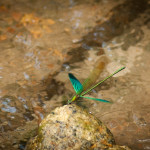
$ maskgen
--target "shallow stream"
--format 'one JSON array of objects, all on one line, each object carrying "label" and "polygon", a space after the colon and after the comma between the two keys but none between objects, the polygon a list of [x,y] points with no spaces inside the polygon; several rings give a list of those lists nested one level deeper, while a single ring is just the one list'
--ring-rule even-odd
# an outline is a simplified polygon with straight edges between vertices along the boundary
[{"label": "shallow stream", "polygon": [[37,131],[38,125],[46,114],[56,107],[66,104],[67,100],[72,97],[74,91],[68,78],[68,72],[71,72],[81,81],[87,78],[95,63],[103,54],[109,59],[109,63],[100,76],[99,80],[103,79],[121,67],[126,65],[126,69],[116,75],[95,89],[90,95],[94,97],[110,100],[114,104],[107,104],[85,99],[77,103],[85,108],[91,113],[95,115],[106,124],[113,134],[118,145],[126,145],[135,150],[150,150],[150,14],[150,0],[92,0],[44,0],[6,0],[0,2],[0,149],[5,150],[23,150],[30,136],[35,135]]}]

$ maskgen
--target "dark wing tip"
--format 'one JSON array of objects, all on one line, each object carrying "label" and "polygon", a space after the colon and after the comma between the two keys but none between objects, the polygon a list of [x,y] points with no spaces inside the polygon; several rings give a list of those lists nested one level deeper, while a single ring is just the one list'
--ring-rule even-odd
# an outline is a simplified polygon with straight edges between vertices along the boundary
[{"label": "dark wing tip", "polygon": [[73,77],[73,74],[72,73],[68,73],[69,78],[70,77]]}]

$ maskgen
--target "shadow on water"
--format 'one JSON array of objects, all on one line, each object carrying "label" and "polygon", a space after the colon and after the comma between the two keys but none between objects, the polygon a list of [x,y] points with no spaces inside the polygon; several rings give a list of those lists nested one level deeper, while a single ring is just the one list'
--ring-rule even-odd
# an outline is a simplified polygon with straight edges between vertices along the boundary
[{"label": "shadow on water", "polygon": [[47,98],[48,100],[52,98],[53,95],[60,95],[64,93],[64,83],[60,82],[58,82],[54,79],[52,79],[54,78],[49,76],[44,82],[43,82],[46,88],[45,89],[46,92],[48,97]]},{"label": "shadow on water", "polygon": [[[124,33],[124,31],[130,29],[130,24],[140,15],[147,9],[149,5],[147,0],[142,0],[144,1],[138,0],[137,1],[131,0],[126,0],[124,3],[117,6],[112,9],[105,17],[109,19],[105,21],[102,19],[97,20],[97,25],[93,28],[91,32],[90,32],[86,35],[82,37],[82,39],[79,43],[82,45],[78,47],[71,49],[68,53],[68,55],[73,56],[65,63],[69,64],[72,64],[76,62],[82,61],[86,58],[87,54],[86,54],[88,49],[89,50],[93,47],[102,47],[104,43],[109,41],[115,37],[120,35]],[[135,40],[135,37],[138,33],[138,38],[136,41],[136,43],[140,41],[143,37],[143,33],[139,27],[133,34],[132,32],[130,37],[133,37]],[[122,48],[126,50],[128,48],[124,46],[126,45],[129,45],[127,40],[126,40],[122,47]],[[139,26],[140,26],[144,23],[140,21]],[[128,39],[129,38],[127,34],[126,39]],[[136,44],[131,42],[130,45],[132,44]]]}]

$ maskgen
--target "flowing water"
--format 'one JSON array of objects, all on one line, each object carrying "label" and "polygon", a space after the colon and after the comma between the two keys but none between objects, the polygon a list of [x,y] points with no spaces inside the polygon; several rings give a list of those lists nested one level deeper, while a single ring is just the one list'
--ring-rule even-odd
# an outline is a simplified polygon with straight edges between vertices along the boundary
[{"label": "flowing water", "polygon": [[0,1],[0,149],[5,150],[15,150],[19,149],[23,150],[29,138],[37,133],[38,125],[45,115],[57,106],[61,106],[67,102],[74,92],[67,75],[70,71],[81,81],[87,78],[95,63],[103,54],[109,59],[109,63],[98,80],[103,79],[108,75],[123,66],[127,68],[95,89],[90,95],[95,97],[113,101],[113,104],[107,104],[84,99],[80,104],[106,124],[113,134],[118,145],[126,145],[135,150],[150,150],[150,144],[150,64],[150,0],[92,0],[44,0],[18,0],[14,1],[10,0]]}]

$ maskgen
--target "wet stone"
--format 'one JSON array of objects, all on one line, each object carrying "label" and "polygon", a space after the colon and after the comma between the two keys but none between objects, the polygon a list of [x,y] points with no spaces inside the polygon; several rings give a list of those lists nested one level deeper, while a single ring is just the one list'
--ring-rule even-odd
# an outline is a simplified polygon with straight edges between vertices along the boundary
[{"label": "wet stone", "polygon": [[[73,104],[74,105],[66,105],[57,108],[44,119],[41,123],[39,127],[39,131],[37,136],[32,140],[30,140],[30,141],[26,147],[26,150],[50,150],[54,149],[61,150],[76,150],[83,149],[81,150],[92,149],[111,149],[115,150],[116,144],[115,146],[115,141],[113,136],[109,129],[100,121],[91,114],[85,111],[81,108],[80,107]],[[128,150],[128,147],[122,148],[120,146],[120,150],[123,149]],[[117,146],[116,150],[119,150],[119,146]]]}]

